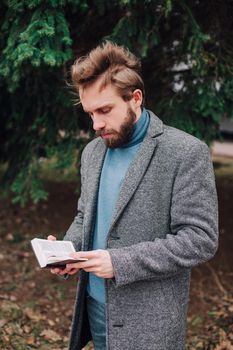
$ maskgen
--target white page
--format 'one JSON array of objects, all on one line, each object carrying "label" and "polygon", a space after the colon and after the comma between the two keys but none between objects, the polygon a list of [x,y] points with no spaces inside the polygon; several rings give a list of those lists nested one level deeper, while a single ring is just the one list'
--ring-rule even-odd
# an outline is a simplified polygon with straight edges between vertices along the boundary
[{"label": "white page", "polygon": [[63,257],[61,256],[69,257],[69,254],[73,252],[75,252],[75,250],[72,243],[67,241],[52,241],[40,239],[37,239],[40,247],[40,250],[43,251],[43,252],[46,257],[51,256],[56,256]]}]

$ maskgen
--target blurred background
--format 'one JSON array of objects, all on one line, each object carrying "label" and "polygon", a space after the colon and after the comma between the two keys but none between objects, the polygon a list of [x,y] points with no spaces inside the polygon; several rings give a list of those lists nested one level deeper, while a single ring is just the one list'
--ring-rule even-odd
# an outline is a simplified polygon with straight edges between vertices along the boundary
[{"label": "blurred background", "polygon": [[[154,111],[164,122],[184,130],[205,141],[211,148],[216,176],[220,213],[220,247],[214,259],[193,270],[191,285],[187,335],[187,350],[233,350],[233,344],[233,254],[233,50],[233,0],[215,0],[146,0],[93,1],[83,0],[3,0],[0,4],[0,223],[1,248],[0,253],[0,348],[6,350],[48,349],[66,350],[77,281],[75,277],[63,281],[45,271],[39,269],[30,247],[29,240],[35,237],[45,238],[50,233],[62,238],[74,217],[80,188],[80,155],[84,146],[93,136],[89,120],[80,107],[75,105],[76,97],[70,85],[70,67],[76,58],[82,56],[101,42],[107,39],[126,46],[142,59],[142,70],[146,88],[146,106]],[[154,344],[148,344],[148,349],[152,349]]]}]

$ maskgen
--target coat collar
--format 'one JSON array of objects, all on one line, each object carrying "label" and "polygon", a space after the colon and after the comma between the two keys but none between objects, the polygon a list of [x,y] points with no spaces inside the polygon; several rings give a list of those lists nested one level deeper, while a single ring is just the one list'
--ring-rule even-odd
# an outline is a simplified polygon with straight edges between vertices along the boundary
[{"label": "coat collar", "polygon": [[162,120],[159,119],[152,111],[148,110],[150,117],[150,122],[148,127],[147,134],[153,138],[162,134],[164,130],[164,126]]}]

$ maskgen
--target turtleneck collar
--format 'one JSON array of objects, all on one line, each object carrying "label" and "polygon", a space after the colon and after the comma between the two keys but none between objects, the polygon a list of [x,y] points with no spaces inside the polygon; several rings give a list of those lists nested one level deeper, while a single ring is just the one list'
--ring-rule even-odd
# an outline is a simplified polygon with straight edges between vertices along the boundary
[{"label": "turtleneck collar", "polygon": [[148,127],[150,118],[149,119],[149,114],[145,108],[143,108],[140,116],[134,126],[132,135],[130,141],[121,148],[126,148],[131,147],[143,141],[145,135]]}]

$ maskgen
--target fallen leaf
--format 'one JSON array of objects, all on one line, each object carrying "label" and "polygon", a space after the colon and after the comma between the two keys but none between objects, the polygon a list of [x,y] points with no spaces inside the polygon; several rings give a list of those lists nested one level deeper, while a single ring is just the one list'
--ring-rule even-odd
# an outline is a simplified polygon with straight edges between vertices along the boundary
[{"label": "fallen leaf", "polygon": [[2,328],[6,323],[7,325],[7,320],[5,319],[0,319],[0,328]]},{"label": "fallen leaf", "polygon": [[5,335],[3,337],[4,341],[9,342],[10,339],[9,336]]},{"label": "fallen leaf", "polygon": [[7,294],[0,294],[0,299],[7,299],[5,300],[9,299],[9,295]]},{"label": "fallen leaf", "polygon": [[8,233],[5,237],[6,240],[9,241],[13,241],[14,239],[14,237],[12,233]]},{"label": "fallen leaf", "polygon": [[9,326],[7,326],[4,328],[5,332],[9,335],[11,335],[15,332],[14,331],[13,327]]},{"label": "fallen leaf", "polygon": [[15,222],[19,224],[20,223],[22,222],[22,218],[20,217],[16,217],[15,220]]},{"label": "fallen leaf", "polygon": [[24,332],[27,334],[31,332],[31,328],[27,325],[25,325],[22,327]]},{"label": "fallen leaf", "polygon": [[45,318],[45,316],[44,316],[38,312],[33,311],[31,308],[27,308],[24,310],[24,314],[30,319],[34,321],[38,321],[37,322],[41,320],[44,320]]},{"label": "fallen leaf", "polygon": [[221,344],[214,348],[214,350],[233,350],[233,344],[226,340],[227,341],[223,341]]},{"label": "fallen leaf", "polygon": [[34,281],[33,281],[29,283],[30,288],[35,288],[36,284]]},{"label": "fallen leaf", "polygon": [[62,339],[60,335],[56,332],[52,330],[43,330],[40,334],[40,336],[44,337],[46,340],[51,341],[57,341]]},{"label": "fallen leaf", "polygon": [[30,336],[26,339],[26,343],[29,345],[31,345],[35,344],[36,339],[35,338],[32,334],[31,336]]},{"label": "fallen leaf", "polygon": [[55,322],[53,320],[49,319],[48,318],[48,323],[50,326],[54,326],[55,324]]}]

